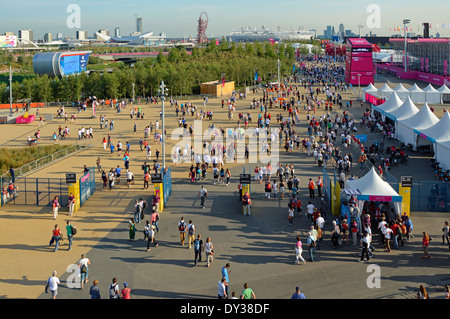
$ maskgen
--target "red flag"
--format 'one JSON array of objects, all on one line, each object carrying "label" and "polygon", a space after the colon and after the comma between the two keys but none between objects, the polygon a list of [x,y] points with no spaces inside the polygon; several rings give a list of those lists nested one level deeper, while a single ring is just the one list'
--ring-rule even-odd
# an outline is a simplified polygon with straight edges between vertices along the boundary
[{"label": "red flag", "polygon": [[225,77],[222,77],[222,87],[226,86],[225,85]]}]

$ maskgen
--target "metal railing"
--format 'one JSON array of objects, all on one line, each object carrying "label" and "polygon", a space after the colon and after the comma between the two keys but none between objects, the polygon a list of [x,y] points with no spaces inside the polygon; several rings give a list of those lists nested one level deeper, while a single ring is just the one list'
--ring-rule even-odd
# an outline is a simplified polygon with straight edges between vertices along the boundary
[{"label": "metal railing", "polygon": [[[20,167],[15,169],[15,177],[24,176],[56,161],[65,158],[78,152],[89,148],[93,146],[92,142],[85,141],[83,142],[79,142],[68,147],[53,153],[37,159],[24,165]],[[2,183],[8,182],[12,178],[9,171],[0,176],[0,179]]]}]

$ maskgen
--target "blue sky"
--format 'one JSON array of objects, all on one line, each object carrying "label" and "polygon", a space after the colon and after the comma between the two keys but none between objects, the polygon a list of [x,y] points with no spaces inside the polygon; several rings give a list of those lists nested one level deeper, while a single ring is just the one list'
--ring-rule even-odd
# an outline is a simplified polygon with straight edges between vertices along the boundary
[{"label": "blue sky", "polygon": [[[401,26],[401,21],[405,18],[411,19],[413,32],[422,33],[418,26],[423,22],[429,22],[433,25],[432,34],[437,31],[444,36],[450,36],[450,16],[445,14],[450,12],[450,0],[434,0],[428,1],[420,0],[398,1],[379,0],[375,1],[363,0],[329,0],[313,1],[297,0],[277,1],[257,0],[200,1],[162,0],[158,1],[148,0],[107,0],[47,0],[43,1],[29,0],[17,0],[3,3],[0,15],[0,33],[11,31],[16,33],[20,29],[33,29],[35,39],[41,39],[46,31],[54,34],[61,32],[65,36],[74,37],[76,30],[87,30],[89,37],[100,28],[109,29],[112,34],[115,27],[120,27],[122,35],[127,35],[136,29],[135,14],[142,18],[144,32],[152,31],[156,34],[164,31],[168,37],[196,37],[197,21],[202,11],[207,12],[209,19],[206,35],[210,37],[226,35],[233,29],[248,26],[259,28],[263,25],[274,28],[278,26],[283,30],[292,27],[296,29],[300,26],[306,28],[315,28],[321,35],[327,25],[333,25],[337,31],[340,23],[357,34],[359,24],[364,25],[362,32],[364,34],[370,31],[379,35],[389,35],[389,28]],[[65,11],[69,4],[78,4],[81,10],[81,29],[67,28],[66,21],[70,14]],[[371,14],[365,11],[370,4],[379,5],[381,27],[368,29],[367,20]],[[441,25],[439,29],[435,28],[437,24]],[[442,29],[444,23],[448,26]]]}]

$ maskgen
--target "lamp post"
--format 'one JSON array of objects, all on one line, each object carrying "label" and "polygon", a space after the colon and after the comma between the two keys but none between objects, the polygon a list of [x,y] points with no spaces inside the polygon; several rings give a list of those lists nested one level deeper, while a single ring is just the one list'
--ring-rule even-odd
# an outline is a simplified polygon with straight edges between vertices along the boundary
[{"label": "lamp post", "polygon": [[132,100],[134,106],[135,103],[135,83],[132,83],[132,96],[133,94]]},{"label": "lamp post", "polygon": [[163,163],[162,168],[163,166],[163,173],[165,173],[165,144],[166,140],[165,133],[165,114],[164,105],[165,97],[167,96],[167,92],[168,90],[164,83],[164,81],[161,81],[161,85],[159,86],[158,93],[161,99],[162,105],[162,149]]},{"label": "lamp post", "polygon": [[278,86],[280,86],[280,70],[281,64],[279,58],[277,60],[277,78]]},{"label": "lamp post", "polygon": [[9,80],[10,96],[10,115],[14,114],[13,113],[12,108],[12,69],[10,65],[9,76]]},{"label": "lamp post", "polygon": [[361,74],[359,73],[357,75],[358,77],[358,81],[359,93],[359,97],[360,101],[362,99],[361,94],[360,80]]},{"label": "lamp post", "polygon": [[404,30],[404,72],[407,72],[407,40],[406,25],[410,23],[410,19],[405,19],[403,20]]}]

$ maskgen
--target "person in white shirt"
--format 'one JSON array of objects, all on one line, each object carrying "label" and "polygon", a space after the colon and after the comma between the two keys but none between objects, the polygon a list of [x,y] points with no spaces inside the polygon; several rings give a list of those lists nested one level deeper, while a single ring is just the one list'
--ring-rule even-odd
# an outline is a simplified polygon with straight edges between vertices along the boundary
[{"label": "person in white shirt", "polygon": [[319,212],[318,218],[316,220],[316,224],[320,229],[324,229],[323,228],[325,221],[324,219],[320,214]]},{"label": "person in white shirt", "polygon": [[51,291],[52,295],[52,299],[56,299],[58,289],[58,285],[60,284],[59,278],[57,276],[56,278],[57,272],[55,271],[53,271],[52,276],[48,278],[47,283],[46,290],[44,291],[48,292],[48,288]]},{"label": "person in white shirt", "polygon": [[81,281],[81,289],[83,289],[83,284],[88,282],[88,265],[90,265],[90,261],[88,258],[87,259],[83,253],[81,256],[81,258],[78,263],[79,269],[80,267]]},{"label": "person in white shirt", "polygon": [[313,221],[313,217],[314,209],[315,208],[311,201],[309,201],[309,203],[306,208],[307,208],[307,214],[308,220]]},{"label": "person in white shirt", "polygon": [[218,299],[227,299],[226,288],[227,283],[225,278],[223,277],[218,283]]},{"label": "person in white shirt", "polygon": [[127,170],[126,176],[127,178],[127,184],[129,189],[131,186],[132,180],[133,182],[134,174],[130,171],[132,170]]}]

